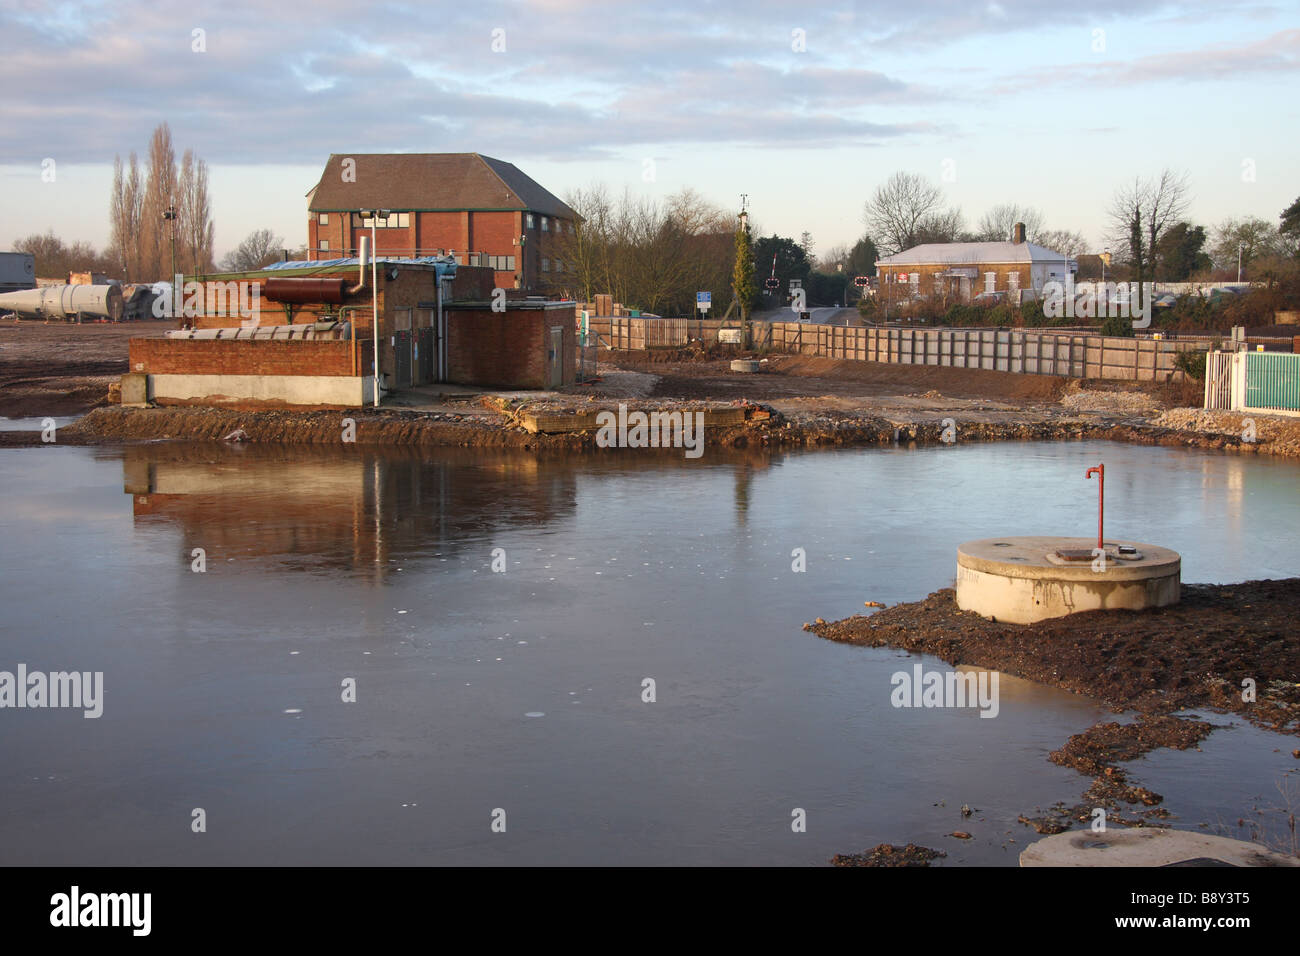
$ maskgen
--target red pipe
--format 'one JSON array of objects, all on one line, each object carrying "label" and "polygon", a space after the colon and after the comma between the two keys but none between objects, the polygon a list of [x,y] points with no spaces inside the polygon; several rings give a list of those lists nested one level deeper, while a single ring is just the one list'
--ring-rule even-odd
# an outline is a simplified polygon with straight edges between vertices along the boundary
[{"label": "red pipe", "polygon": [[1094,474],[1098,475],[1099,481],[1099,503],[1098,526],[1098,534],[1097,549],[1104,549],[1103,523],[1104,513],[1104,464],[1099,464],[1099,466],[1088,469],[1085,474],[1085,479],[1090,479]]}]

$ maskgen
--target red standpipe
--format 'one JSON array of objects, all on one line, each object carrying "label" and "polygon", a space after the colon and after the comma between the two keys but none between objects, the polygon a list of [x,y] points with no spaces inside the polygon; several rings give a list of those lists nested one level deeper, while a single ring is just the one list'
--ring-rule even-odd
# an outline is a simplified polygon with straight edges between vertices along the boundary
[{"label": "red standpipe", "polygon": [[1104,515],[1104,464],[1099,464],[1099,466],[1088,469],[1085,474],[1085,479],[1090,479],[1095,473],[1099,479],[1099,504],[1097,549],[1104,549],[1103,523]]}]

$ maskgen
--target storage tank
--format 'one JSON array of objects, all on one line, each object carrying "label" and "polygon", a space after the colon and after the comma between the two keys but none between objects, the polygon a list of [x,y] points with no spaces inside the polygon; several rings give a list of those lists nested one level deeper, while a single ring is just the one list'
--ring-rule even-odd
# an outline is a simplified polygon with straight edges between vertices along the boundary
[{"label": "storage tank", "polygon": [[120,322],[123,312],[123,298],[119,285],[79,285],[61,285],[0,294],[0,313],[11,311],[22,316],[50,319],[78,318],[82,317],[105,318]]}]

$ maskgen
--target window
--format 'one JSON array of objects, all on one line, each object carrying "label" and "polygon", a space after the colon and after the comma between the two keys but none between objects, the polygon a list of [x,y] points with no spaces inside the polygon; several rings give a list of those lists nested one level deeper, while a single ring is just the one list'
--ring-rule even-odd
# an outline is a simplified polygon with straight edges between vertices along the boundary
[{"label": "window", "polygon": [[548,226],[548,218],[545,216],[541,216],[541,230],[544,232],[549,231]]},{"label": "window", "polygon": [[320,225],[324,226],[329,224],[329,217],[328,213],[323,213],[323,212],[319,214],[318,220]]},{"label": "window", "polygon": [[563,265],[562,260],[556,259],[555,264],[555,272],[559,273],[563,273]]},{"label": "window", "polygon": [[330,248],[328,240],[319,240],[318,245],[319,251],[329,251]]},{"label": "window", "polygon": [[[382,216],[375,217],[373,223],[374,228],[404,228],[409,227],[409,213],[390,212],[386,217]],[[372,227],[372,217],[354,215],[354,225],[359,223],[360,226],[367,229]]]},{"label": "window", "polygon": [[515,256],[486,256],[484,264],[490,267],[496,271],[509,271],[513,272],[515,268]]},{"label": "window", "polygon": [[568,231],[571,236],[575,233],[575,229],[574,225],[571,221],[568,225]]},{"label": "window", "polygon": [[542,257],[542,265],[541,267],[543,272],[550,272],[550,264],[548,258]]},{"label": "window", "polygon": [[533,214],[529,213],[526,216],[526,227],[531,230],[534,226],[534,219]]}]

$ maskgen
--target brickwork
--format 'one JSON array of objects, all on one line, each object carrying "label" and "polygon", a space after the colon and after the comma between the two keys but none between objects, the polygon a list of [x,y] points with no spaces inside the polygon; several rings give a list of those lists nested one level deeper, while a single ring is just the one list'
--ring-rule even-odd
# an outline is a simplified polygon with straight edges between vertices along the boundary
[{"label": "brickwork", "polygon": [[[344,340],[272,341],[241,341],[135,338],[129,341],[130,371],[151,374],[187,374],[352,376],[352,343]],[[370,355],[365,343],[358,342],[358,354]]]},{"label": "brickwork", "polygon": [[572,306],[562,308],[515,310],[499,313],[486,309],[454,309],[448,312],[448,381],[460,384],[542,389],[548,387],[548,359],[552,328],[562,328],[562,384],[573,384],[576,374],[574,313]]}]

